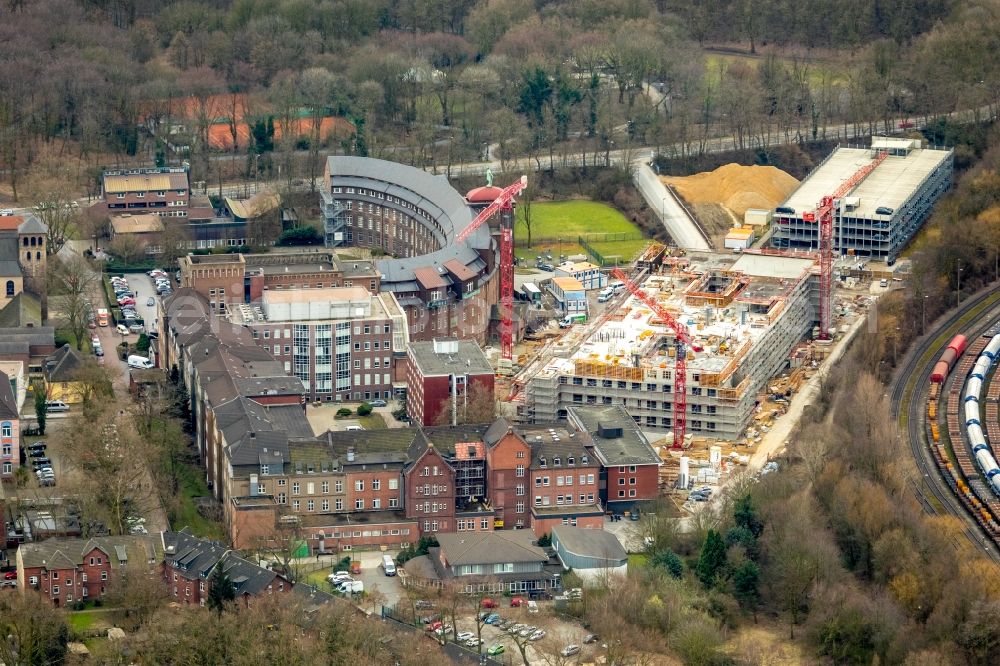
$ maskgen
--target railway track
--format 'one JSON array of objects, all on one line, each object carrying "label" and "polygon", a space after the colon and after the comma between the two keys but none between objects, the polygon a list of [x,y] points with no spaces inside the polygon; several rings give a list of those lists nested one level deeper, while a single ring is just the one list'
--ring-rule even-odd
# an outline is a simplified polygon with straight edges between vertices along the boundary
[{"label": "railway track", "polygon": [[954,515],[963,521],[965,534],[973,547],[1000,565],[1000,548],[969,514],[942,477],[926,440],[925,425],[925,408],[930,376],[940,351],[955,334],[964,333],[971,339],[982,335],[1000,316],[1000,291],[990,290],[969,299],[914,344],[904,357],[890,386],[890,408],[892,417],[905,435],[920,474],[912,483],[915,494],[926,512],[933,514],[946,513]]}]

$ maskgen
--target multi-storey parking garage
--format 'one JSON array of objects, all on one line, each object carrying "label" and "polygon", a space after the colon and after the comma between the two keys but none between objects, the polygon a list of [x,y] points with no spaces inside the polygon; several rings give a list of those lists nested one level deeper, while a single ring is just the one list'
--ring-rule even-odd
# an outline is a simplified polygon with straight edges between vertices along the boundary
[{"label": "multi-storey parking garage", "polygon": [[928,216],[934,203],[950,187],[953,168],[953,151],[923,148],[919,140],[873,137],[871,148],[837,148],[809,175],[783,204],[775,209],[772,245],[777,248],[800,249],[818,249],[819,224],[811,218],[822,198],[834,192],[846,179],[873,160],[881,150],[890,153],[834,210],[834,250],[840,254],[852,254],[893,262]]},{"label": "multi-storey parking garage", "polygon": [[371,249],[376,258],[376,266],[381,276],[381,291],[392,292],[406,311],[411,339],[419,340],[450,336],[486,341],[491,307],[496,304],[498,295],[497,265],[498,247],[487,226],[482,226],[462,243],[455,243],[455,237],[472,222],[474,215],[467,202],[444,178],[409,166],[371,158],[332,156],[327,159],[320,202],[324,217],[326,246],[331,247],[351,246]]}]

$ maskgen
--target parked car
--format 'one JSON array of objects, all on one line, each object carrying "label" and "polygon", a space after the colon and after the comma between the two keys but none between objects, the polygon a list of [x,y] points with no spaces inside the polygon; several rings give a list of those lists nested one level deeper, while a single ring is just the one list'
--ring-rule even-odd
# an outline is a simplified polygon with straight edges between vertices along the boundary
[{"label": "parked car", "polygon": [[28,450],[46,450],[47,446],[46,442],[42,441],[37,441],[27,445]]},{"label": "parked car", "polygon": [[46,401],[46,410],[51,413],[58,412],[64,412],[69,411],[69,406],[64,402],[56,400]]},{"label": "parked car", "polygon": [[457,634],[456,639],[459,642],[464,642],[470,639],[475,638],[475,634],[469,631],[462,631]]},{"label": "parked car", "polygon": [[440,621],[435,621],[427,624],[426,631],[433,632],[437,632],[444,624]]},{"label": "parked car", "polygon": [[36,458],[40,458],[45,456],[45,452],[44,448],[38,449],[29,450],[28,457]]},{"label": "parked car", "polygon": [[583,642],[585,644],[590,644],[595,643],[600,640],[600,636],[597,634],[588,634],[584,637]]},{"label": "parked car", "polygon": [[529,635],[529,640],[534,641],[540,640],[545,637],[547,632],[541,629],[538,629]]},{"label": "parked car", "polygon": [[497,608],[498,604],[491,598],[483,598],[481,602],[481,607],[486,609],[490,609]]},{"label": "parked car", "polygon": [[501,644],[492,644],[487,650],[487,654],[490,656],[495,656],[503,654],[505,650],[505,646]]},{"label": "parked car", "polygon": [[8,571],[4,573],[4,580],[13,580],[17,578],[17,574],[16,570],[14,571]]},{"label": "parked car", "polygon": [[501,621],[502,619],[500,615],[496,613],[491,613],[484,619],[484,623],[492,626],[496,626],[501,625]]},{"label": "parked car", "polygon": [[516,596],[511,599],[510,604],[511,607],[519,607],[526,604],[527,600],[520,596]]},{"label": "parked car", "polygon": [[580,645],[568,645],[561,650],[560,655],[564,657],[568,657],[576,655],[580,653],[581,649]]},{"label": "parked car", "polygon": [[155,300],[153,297],[149,297],[146,302],[146,306],[149,307],[154,307],[155,305]]},{"label": "parked car", "polygon": [[386,407],[388,403],[384,400],[380,399],[376,399],[367,403],[372,407]]},{"label": "parked car", "polygon": [[145,329],[144,325],[136,323],[137,324],[131,324],[128,328],[131,333],[142,333]]}]

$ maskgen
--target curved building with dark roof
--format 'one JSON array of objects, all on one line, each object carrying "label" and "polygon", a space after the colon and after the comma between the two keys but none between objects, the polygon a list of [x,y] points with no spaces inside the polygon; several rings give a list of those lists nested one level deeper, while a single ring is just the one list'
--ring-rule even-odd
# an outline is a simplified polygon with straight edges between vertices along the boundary
[{"label": "curved building with dark roof", "polygon": [[454,238],[472,222],[475,214],[469,203],[441,176],[435,176],[417,168],[378,159],[346,156],[329,156],[326,163],[320,203],[324,218],[325,242],[328,247],[355,247],[372,249],[380,276],[380,291],[392,292],[406,312],[411,340],[425,340],[448,336],[486,341],[491,308],[498,301],[498,244],[485,224],[459,244]]}]

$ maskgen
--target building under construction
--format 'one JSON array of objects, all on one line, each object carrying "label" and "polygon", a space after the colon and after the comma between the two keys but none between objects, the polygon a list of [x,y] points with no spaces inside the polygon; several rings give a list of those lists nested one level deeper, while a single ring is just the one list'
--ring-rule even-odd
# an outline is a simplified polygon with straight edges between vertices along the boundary
[{"label": "building under construction", "polygon": [[[757,399],[767,380],[782,368],[795,344],[808,335],[817,317],[818,266],[813,258],[748,254],[708,254],[668,259],[660,270],[646,279],[642,287],[689,328],[701,351],[687,356],[687,431],[692,434],[726,440],[738,440],[750,422]],[[586,327],[578,326],[527,368],[521,379],[524,389],[518,411],[523,421],[544,422],[566,418],[568,406],[585,404],[623,404],[642,428],[668,431],[673,427],[674,357],[673,334],[642,301],[626,293],[621,303],[608,308],[609,315]]]},{"label": "building under construction", "polygon": [[823,197],[832,193],[849,177],[874,160],[880,151],[889,155],[845,197],[833,208],[833,249],[836,254],[852,254],[892,263],[929,215],[933,205],[951,185],[953,166],[953,151],[922,148],[920,140],[874,137],[870,148],[838,147],[805,179],[786,201],[774,210],[772,247],[794,249],[818,249],[819,225],[812,215]]}]

